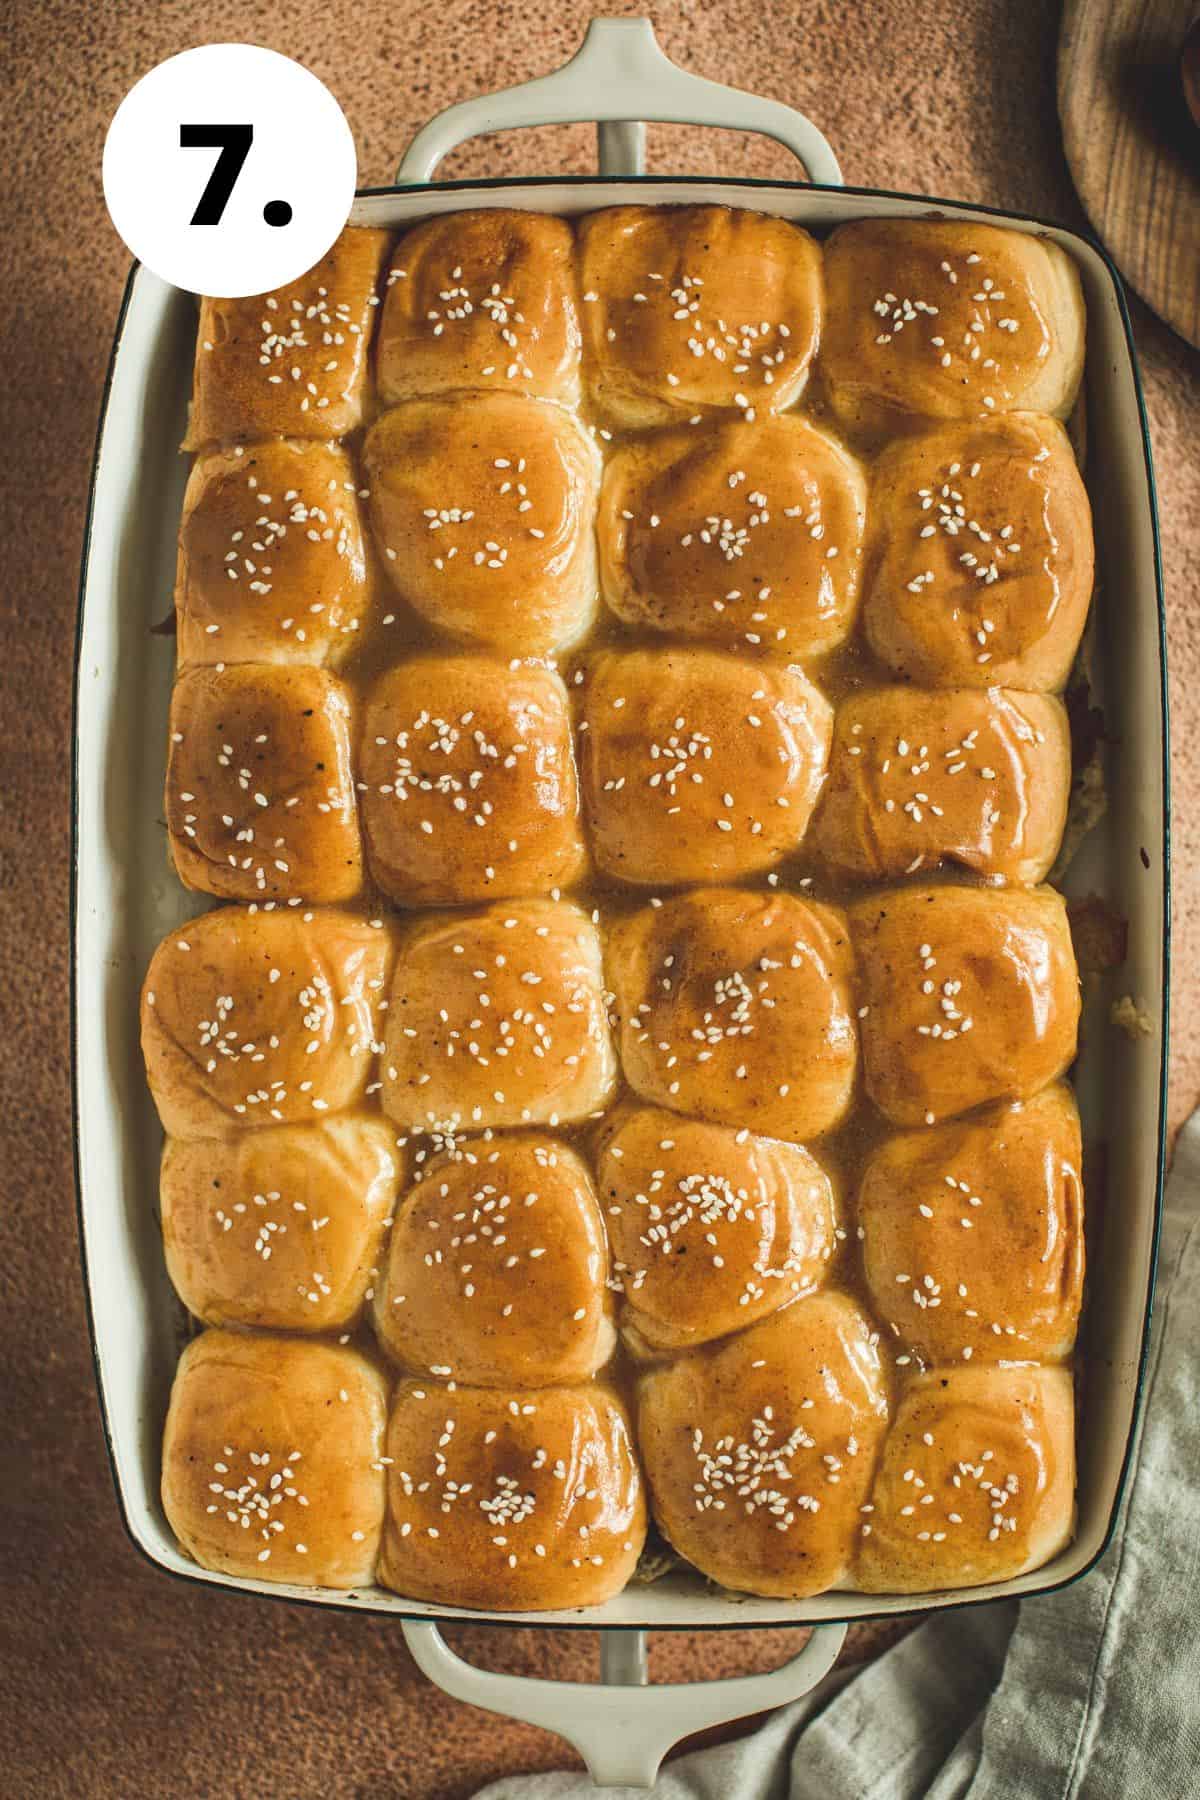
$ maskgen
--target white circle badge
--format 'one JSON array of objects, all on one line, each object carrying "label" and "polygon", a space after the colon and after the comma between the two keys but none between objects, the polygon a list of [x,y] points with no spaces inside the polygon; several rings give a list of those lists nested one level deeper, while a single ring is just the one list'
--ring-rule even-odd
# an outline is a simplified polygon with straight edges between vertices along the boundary
[{"label": "white circle badge", "polygon": [[349,217],[356,183],[356,155],[352,134],[339,104],[324,84],[296,61],[263,47],[220,43],[192,49],[169,58],[143,77],[121,103],[110,125],[103,154],[103,190],[113,224],[132,253],[169,284],[214,297],[245,297],[281,287],[305,274],[331,247]]}]

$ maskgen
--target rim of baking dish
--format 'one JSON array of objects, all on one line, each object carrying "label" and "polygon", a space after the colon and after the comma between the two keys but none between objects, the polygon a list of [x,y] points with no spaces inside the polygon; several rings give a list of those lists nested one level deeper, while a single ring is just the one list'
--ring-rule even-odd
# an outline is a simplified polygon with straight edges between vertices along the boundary
[{"label": "rim of baking dish", "polygon": [[[1026,1601],[1070,1587],[1093,1569],[1110,1546],[1130,1476],[1143,1412],[1161,1235],[1166,1163],[1167,1092],[1172,936],[1171,894],[1173,869],[1165,593],[1157,496],[1144,391],[1124,280],[1108,249],[1091,231],[1050,218],[984,204],[876,187],[836,186],[758,177],[661,174],[616,177],[598,174],[489,177],[367,187],[356,191],[356,200],[555,186],[650,188],[663,185],[757,191],[782,189],[830,196],[902,201],[938,212],[983,214],[990,219],[1053,230],[1079,242],[1100,259],[1111,281],[1123,331],[1136,400],[1149,507],[1157,610],[1160,690],[1163,888],[1161,918],[1162,980],[1154,1214],[1141,1337],[1130,1422],[1108,1522],[1096,1551],[1078,1570],[1020,1593]],[[106,1453],[123,1528],[138,1554],[154,1568],[180,1582],[197,1583],[217,1592],[365,1617],[428,1621],[449,1625],[540,1626],[536,1617],[495,1612],[405,1612],[403,1595],[392,1596],[401,1604],[373,1609],[366,1592],[337,1598],[255,1588],[215,1576],[197,1564],[194,1571],[173,1568],[162,1562],[134,1531],[119,1474],[102,1380],[83,1215],[78,1034],[79,794],[79,717],[84,607],[96,502],[97,481],[112,385],[135,282],[143,264],[133,261],[124,286],[103,384],[89,480],[78,583],[71,712],[69,958],[69,1037],[75,1210],[89,1343]],[[848,1618],[755,1620],[752,1629],[805,1628],[816,1624],[919,1618],[922,1614],[990,1603],[998,1597],[963,1588],[941,1593],[936,1603],[855,1613]],[[581,1608],[577,1619],[548,1618],[542,1628],[577,1630],[634,1629],[596,1621],[593,1608]],[[748,1627],[736,1616],[722,1622],[650,1624],[641,1628],[666,1631],[723,1631]]]}]

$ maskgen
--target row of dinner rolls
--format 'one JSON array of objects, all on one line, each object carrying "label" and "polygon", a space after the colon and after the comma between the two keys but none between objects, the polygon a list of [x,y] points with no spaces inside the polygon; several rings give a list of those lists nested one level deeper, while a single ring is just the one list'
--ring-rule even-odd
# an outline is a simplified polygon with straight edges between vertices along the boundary
[{"label": "row of dinner rolls", "polygon": [[343,445],[288,439],[215,447],[197,456],[186,491],[178,552],[176,596],[180,666],[266,662],[337,666],[370,636],[378,641],[413,621],[446,640],[514,657],[555,655],[580,643],[599,621],[601,599],[611,614],[644,632],[801,662],[842,646],[861,623],[868,647],[884,669],[920,686],[1012,687],[1051,692],[1063,684],[1079,641],[1092,588],[1093,558],[1089,502],[1068,437],[1056,419],[1026,411],[960,420],[900,437],[867,463],[805,413],[682,426],[631,439],[606,454],[574,415],[555,404],[508,393],[471,393],[408,401],[382,414],[364,436],[360,475]]},{"label": "row of dinner rolls", "polygon": [[633,1432],[622,1403],[600,1383],[507,1392],[405,1378],[393,1389],[377,1358],[351,1345],[210,1329],[188,1344],[176,1375],[164,1439],[162,1499],[179,1542],[204,1567],[243,1578],[349,1590],[378,1579],[407,1596],[512,1611],[588,1605],[621,1590],[636,1566],[646,1533],[646,1503]]},{"label": "row of dinner rolls", "polygon": [[[280,437],[337,440],[367,422],[372,407],[468,390],[531,395],[575,407],[582,396],[610,426],[636,429],[689,421],[698,414],[757,416],[785,411],[803,395],[815,368],[842,427],[868,439],[904,429],[915,418],[945,420],[1018,410],[1067,417],[1074,403],[1083,366],[1085,309],[1072,259],[1047,237],[954,220],[869,220],[841,226],[822,247],[802,228],[764,214],[718,206],[606,208],[577,222],[501,208],[433,216],[392,242],[382,230],[348,229],[310,273],[274,295],[202,302],[188,448]],[[382,290],[372,392],[370,350]]]},{"label": "row of dinner rolls", "polygon": [[174,865],[185,886],[229,899],[332,902],[356,898],[368,877],[393,903],[408,909],[542,895],[571,889],[592,875],[635,889],[745,879],[795,859],[837,881],[870,882],[960,867],[984,877],[1031,884],[1045,879],[1061,842],[1071,783],[1069,720],[1059,698],[998,688],[916,692],[896,685],[858,689],[835,710],[798,667],[755,664],[720,650],[682,648],[603,650],[581,667],[571,688],[551,669],[469,654],[413,655],[373,680],[364,697],[328,671],[266,664],[192,669],[176,680],[164,806]]},{"label": "row of dinner rolls", "polygon": [[728,1336],[827,1285],[854,1220],[866,1296],[886,1333],[922,1363],[1062,1360],[1072,1349],[1081,1296],[1083,1248],[1079,1121],[1069,1090],[1057,1083],[1027,1101],[1006,1101],[930,1130],[907,1129],[880,1137],[852,1183],[821,1153],[744,1128],[720,1126],[629,1099],[574,1148],[544,1130],[471,1134],[418,1156],[377,1115],[357,1110],[317,1124],[251,1131],[223,1140],[167,1139],[160,1181],[167,1271],[190,1312],[205,1324],[306,1333],[344,1333],[368,1313],[380,1344],[400,1366],[425,1376],[483,1386],[531,1388],[586,1380],[608,1364],[618,1327],[633,1359],[646,1362]]},{"label": "row of dinner rolls", "polygon": [[886,891],[844,909],[780,891],[698,888],[600,925],[570,901],[534,900],[421,917],[405,927],[328,908],[221,907],[172,932],[153,956],[142,994],[142,1041],[152,1090],[166,1130],[180,1138],[217,1138],[275,1124],[312,1124],[375,1096],[400,1129],[425,1133],[448,1122],[457,1132],[575,1125],[597,1116],[614,1100],[620,1073],[638,1097],[674,1112],[803,1144],[838,1127],[856,1098],[859,1079],[881,1114],[899,1126],[932,1125],[998,1099],[1027,1099],[1065,1072],[1075,1053],[1080,994],[1065,904],[1054,890],[943,885]]},{"label": "row of dinner rolls", "polygon": [[674,1547],[712,1580],[735,1590],[792,1599],[840,1586],[875,1592],[927,1591],[1000,1581],[1043,1563],[1068,1541],[1073,1519],[1074,1441],[1071,1373],[1027,1363],[941,1366],[899,1382],[870,1319],[850,1297],[832,1290],[789,1306],[735,1336],[653,1368],[638,1382],[634,1421],[606,1383],[505,1390],[404,1377],[393,1387],[374,1355],[318,1340],[207,1330],[185,1349],[174,1384],[164,1442],[163,1503],[180,1543],[204,1567],[241,1578],[347,1589],[379,1581],[408,1598],[505,1612],[579,1607],[611,1598],[633,1575],[645,1539],[647,1486],[659,1525]]}]

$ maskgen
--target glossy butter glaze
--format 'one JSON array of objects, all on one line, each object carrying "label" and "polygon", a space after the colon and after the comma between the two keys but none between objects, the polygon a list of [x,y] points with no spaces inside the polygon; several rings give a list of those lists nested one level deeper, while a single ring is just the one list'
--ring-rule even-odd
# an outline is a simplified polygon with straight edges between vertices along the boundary
[{"label": "glossy butter glaze", "polygon": [[[231,475],[249,524],[213,502],[207,576],[254,595],[262,625],[239,622],[247,654],[336,662],[355,716],[354,775],[368,858],[352,913],[311,913],[282,890],[280,911],[234,913],[204,981],[179,1001],[174,1047],[146,1038],[167,1124],[223,1133],[329,1106],[380,1106],[408,1172],[394,1257],[369,1266],[354,1342],[425,1371],[398,1389],[383,1578],[402,1592],[501,1610],[587,1603],[624,1583],[641,1546],[633,1413],[638,1415],[660,1529],[707,1574],[750,1592],[796,1594],[854,1580],[855,1549],[872,1541],[867,1492],[890,1414],[944,1341],[904,1332],[867,1281],[857,1187],[899,1124],[966,1111],[981,1167],[1004,1162],[1007,1126],[971,1109],[995,1095],[1034,1092],[1070,1060],[1078,1000],[1058,899],[996,882],[1032,880],[1050,851],[1067,775],[1057,700],[992,690],[1006,667],[1016,690],[1057,686],[1086,611],[1091,527],[1064,434],[1048,419],[974,419],[876,452],[873,420],[836,390],[822,342],[822,251],[795,227],[719,209],[624,210],[580,229],[583,405],[564,407],[579,369],[558,221],[442,221],[396,246],[382,308],[386,396],[362,389],[357,430],[341,447],[359,486],[328,476],[339,523],[316,515],[314,466],[297,457],[280,539],[275,501]],[[265,1049],[222,1014],[258,965],[238,947],[262,928],[348,1002],[332,1064],[323,1005],[308,1020],[267,1006],[247,1015]],[[920,866],[945,930],[918,955],[920,1020],[892,952],[869,915],[914,891],[861,895],[862,882],[908,879]],[[975,432],[1002,474],[987,505],[1032,497],[1031,527],[991,580],[960,558],[1000,554],[952,464]],[[342,610],[299,627],[260,559],[296,526]],[[906,703],[915,722],[900,822],[887,813],[889,768],[868,795],[850,752],[865,733],[881,752]],[[598,1275],[588,1201],[522,1160],[534,1127],[607,1203],[611,1262]],[[536,1338],[564,1382],[595,1367],[615,1310],[628,1334],[596,1383],[531,1392]],[[433,1256],[425,1320],[410,1341],[377,1321]],[[554,1443],[570,1443],[596,1492],[537,1485]],[[1028,1439],[1061,1464],[1070,1406],[1028,1410]],[[342,994],[342,931],[374,933],[378,960]],[[893,579],[928,547],[931,512],[946,597]],[[982,230],[978,279],[994,310],[1011,245]],[[215,1021],[223,1064],[215,1107],[188,1049]],[[370,603],[360,616],[341,592],[364,519]],[[1033,1231],[1015,1259],[1018,1295],[1034,1287],[1045,1244]],[[1069,1353],[1073,1313],[1066,1279],[1060,1320],[1044,1322],[1048,1356]],[[547,1535],[501,1542],[529,1492]],[[668,1397],[715,1413],[678,1444]],[[1070,308],[1063,343],[1030,363],[1071,382]],[[512,257],[485,295],[480,245],[494,238]],[[603,1534],[598,1564],[565,1547],[581,1523]],[[990,1005],[960,1005],[963,957]],[[1065,1212],[1056,1246],[1070,1267],[1079,1218]],[[967,764],[920,790],[936,755]],[[806,822],[825,771],[834,708],[833,765],[815,820]],[[562,1317],[542,1261],[573,1289]],[[532,1240],[530,1217],[576,1237]],[[597,256],[612,265],[603,293],[586,274]],[[527,295],[566,294],[561,314]],[[503,1220],[531,1204],[509,1244]],[[695,366],[672,382],[679,344]],[[1047,1504],[1061,1526],[1062,1483]]]}]

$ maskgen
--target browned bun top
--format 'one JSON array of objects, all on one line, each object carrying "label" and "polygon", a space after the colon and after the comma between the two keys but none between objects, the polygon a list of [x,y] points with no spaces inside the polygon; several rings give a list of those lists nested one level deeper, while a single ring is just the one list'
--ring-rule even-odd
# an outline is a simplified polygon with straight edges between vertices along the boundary
[{"label": "browned bun top", "polygon": [[610,931],[608,965],[619,1017],[622,1063],[626,1080],[642,1098],[737,1129],[749,1119],[762,1132],[800,1142],[830,1129],[845,1115],[854,1090],[858,1056],[849,934],[841,912],[785,893],[716,888],[691,890],[618,922]]},{"label": "browned bun top", "polygon": [[967,1119],[898,1134],[884,1141],[867,1162],[857,1201],[865,1274],[874,1310],[902,1344],[928,1362],[1016,1359],[1052,1360],[1070,1353],[1082,1300],[1084,1264],[1080,1123],[1071,1090],[1056,1084],[1024,1102],[996,1107]]},{"label": "browned bun top", "polygon": [[454,638],[512,655],[541,655],[578,639],[592,622],[597,598],[592,527],[599,472],[596,448],[574,416],[559,406],[516,394],[491,392],[407,402],[382,415],[369,430],[364,447],[373,527],[384,570],[404,598],[434,627]]},{"label": "browned bun top", "polygon": [[475,912],[427,917],[409,931],[400,947],[390,999],[382,1071],[384,1108],[401,1126],[424,1130],[449,1124],[461,1131],[490,1127],[568,1124],[600,1111],[613,1095],[618,1067],[607,1020],[600,946],[595,926],[585,911],[564,901],[499,902]]},{"label": "browned bun top", "polygon": [[902,889],[856,903],[849,913],[864,1009],[861,1022],[866,1089],[879,1108],[896,1124],[930,1124],[993,1099],[1028,1097],[1063,1073],[1074,1057],[1080,1004],[1078,975],[1063,896],[1049,888],[999,890],[949,885]]},{"label": "browned bun top", "polygon": [[569,701],[561,677],[546,668],[511,665],[483,655],[429,655],[411,658],[381,676],[369,692],[362,729],[359,774],[363,824],[374,878],[401,905],[451,904],[546,893],[573,884],[585,867]]},{"label": "browned bun top", "polygon": [[1024,883],[1043,881],[1055,861],[1062,838],[1071,783],[1071,746],[1066,710],[1057,698],[996,688],[919,691],[900,686],[854,692],[838,708],[827,780],[812,837],[825,863],[840,874],[860,881],[894,879],[956,863],[978,874]]},{"label": "browned bun top", "polygon": [[212,1137],[275,1123],[310,1123],[353,1105],[362,1095],[373,1073],[380,1003],[385,997],[393,949],[389,932],[365,919],[336,909],[253,907],[216,908],[167,935],[152,957],[142,992],[141,1033],[148,1078],[165,1130],[176,1137]]},{"label": "browned bun top", "polygon": [[390,261],[377,348],[377,379],[384,403],[450,390],[496,388],[572,403],[579,395],[580,334],[572,232],[564,219],[498,207],[450,214],[423,222],[401,236]]},{"label": "browned bun top", "polygon": [[580,224],[582,314],[592,399],[601,412],[618,424],[637,426],[665,423],[708,409],[741,409],[748,416],[789,407],[801,394],[820,335],[822,307],[821,252],[813,239],[797,226],[761,214],[717,206],[669,207],[625,206],[590,214]]},{"label": "browned bun top", "polygon": [[605,1129],[597,1158],[596,1177],[612,1250],[615,1277],[623,1297],[623,1319],[637,1348],[669,1351],[686,1348],[740,1329],[821,1284],[836,1246],[837,1215],[830,1178],[814,1157],[800,1146],[694,1120],[652,1107],[631,1106],[618,1109]]},{"label": "browned bun top", "polygon": [[827,701],[798,668],[754,664],[716,651],[679,647],[604,653],[589,665],[583,694],[581,759],[594,853],[602,870],[631,884],[650,885],[733,878],[773,866],[802,842],[823,780],[832,718]]},{"label": "browned bun top", "polygon": [[898,674],[923,686],[1000,686],[1049,692],[1064,686],[1083,631],[1092,592],[1094,555],[1090,503],[1066,433],[1055,420],[1021,412],[997,418],[953,424],[893,443],[881,454],[872,478],[864,609],[865,630],[873,652]]},{"label": "browned bun top", "polygon": [[911,1381],[889,1434],[862,1526],[855,1584],[868,1592],[919,1592],[1002,1581],[1047,1561],[1069,1541],[1074,1521],[1075,1452],[1072,1377],[1068,1368],[1006,1367],[981,1366],[937,1368]]},{"label": "browned bun top", "polygon": [[379,1263],[385,1228],[391,1221],[402,1171],[393,1130],[380,1118],[359,1114],[324,1119],[321,1123],[246,1132],[226,1140],[167,1139],[159,1180],[164,1248],[171,1281],[191,1313],[211,1324],[308,1332],[344,1330],[357,1319]]},{"label": "browned bun top", "polygon": [[185,1550],[205,1568],[237,1578],[347,1589],[371,1582],[384,1512],[383,1442],[387,1407],[387,1385],[375,1365],[356,1349],[297,1338],[211,1330],[192,1340],[184,1351],[174,1380],[163,1448],[162,1497],[168,1521]]},{"label": "browned bun top", "polygon": [[227,899],[339,901],[354,897],[362,886],[362,855],[351,758],[352,694],[340,679],[321,669],[242,663],[231,668],[195,668],[176,679],[171,705],[165,809],[175,869],[186,886]]},{"label": "browned bun top", "polygon": [[390,235],[383,231],[348,227],[313,268],[298,280],[270,294],[237,299],[203,298],[201,306],[189,425],[183,448],[194,451],[215,443],[285,437],[330,440],[345,436],[362,422],[378,282]]},{"label": "browned bun top", "polygon": [[478,1385],[529,1388],[586,1380],[610,1357],[614,1342],[607,1288],[608,1251],[603,1222],[588,1168],[576,1153],[551,1137],[532,1134],[511,1134],[471,1141],[434,1163],[404,1198],[392,1231],[385,1277],[375,1292],[375,1327],[384,1346],[408,1369]]},{"label": "browned bun top", "polygon": [[505,1612],[594,1605],[622,1589],[636,1565],[645,1536],[645,1502],[628,1420],[619,1401],[600,1384],[509,1392],[406,1380],[396,1390],[388,1433],[388,1509],[378,1579],[404,1596]]},{"label": "browned bun top", "polygon": [[835,412],[849,425],[870,435],[903,427],[912,417],[962,418],[1020,409],[1066,417],[1073,406],[1082,370],[1086,314],[1078,274],[1070,257],[1047,237],[972,222],[874,219],[844,224],[832,234],[824,251],[828,306],[822,365]]},{"label": "browned bun top", "polygon": [[656,1518],[672,1545],[711,1579],[736,1590],[795,1599],[840,1584],[849,1568],[888,1412],[887,1377],[869,1318],[844,1294],[826,1293],[802,1299],[728,1340],[652,1369],[639,1386],[638,1433]]},{"label": "browned bun top", "polygon": [[188,482],[179,537],[176,591],[178,665],[250,662],[336,665],[352,651],[369,624],[370,593],[355,471],[347,453],[330,443],[278,440],[205,453],[195,460]]},{"label": "browned bun top", "polygon": [[866,512],[866,483],[860,464],[841,444],[798,414],[668,432],[624,444],[607,461],[598,519],[602,582],[607,603],[632,624],[719,643],[733,649],[804,658],[832,648],[845,639],[855,623]]}]

